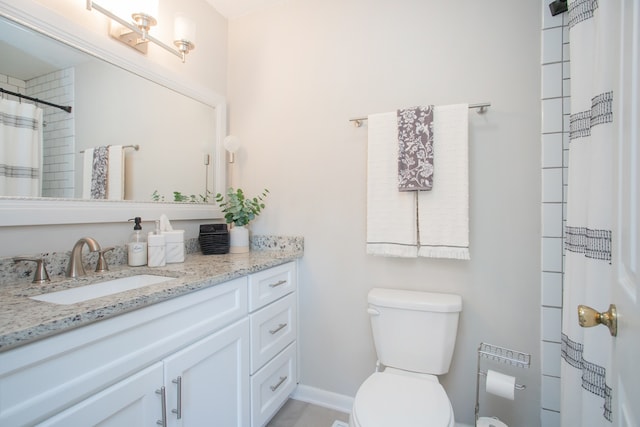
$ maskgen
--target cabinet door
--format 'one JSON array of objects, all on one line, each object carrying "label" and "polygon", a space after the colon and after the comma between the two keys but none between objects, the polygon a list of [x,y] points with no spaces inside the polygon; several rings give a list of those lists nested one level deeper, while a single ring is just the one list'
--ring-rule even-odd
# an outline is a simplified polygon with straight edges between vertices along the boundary
[{"label": "cabinet door", "polygon": [[167,398],[168,426],[192,427],[209,426],[216,427],[249,426],[250,407],[249,372],[249,324],[248,319],[243,319],[203,339],[165,359],[164,363]]},{"label": "cabinet door", "polygon": [[162,420],[162,397],[160,390],[163,383],[163,363],[159,362],[129,377],[73,406],[66,410],[43,422],[38,426],[83,427],[90,426],[111,427],[134,426],[154,426],[157,422]]}]

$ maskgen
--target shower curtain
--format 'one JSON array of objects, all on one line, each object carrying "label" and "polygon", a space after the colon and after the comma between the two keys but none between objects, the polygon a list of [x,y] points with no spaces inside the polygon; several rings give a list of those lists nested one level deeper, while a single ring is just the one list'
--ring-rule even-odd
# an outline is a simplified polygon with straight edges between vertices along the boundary
[{"label": "shower curtain", "polygon": [[569,18],[571,97],[567,209],[565,231],[565,269],[563,295],[561,386],[561,426],[612,426],[611,404],[616,390],[612,388],[611,365],[611,337],[607,328],[602,326],[586,329],[579,327],[577,316],[577,305],[584,304],[604,312],[610,301],[610,286],[613,273],[611,259],[613,172],[612,168],[616,94],[613,89],[616,78],[620,42],[615,38],[619,31],[614,31],[619,22],[619,1],[575,0],[569,2]]},{"label": "shower curtain", "polygon": [[38,197],[41,193],[41,165],[43,110],[35,105],[27,103],[23,103],[5,99],[0,99],[0,196],[17,196]]}]

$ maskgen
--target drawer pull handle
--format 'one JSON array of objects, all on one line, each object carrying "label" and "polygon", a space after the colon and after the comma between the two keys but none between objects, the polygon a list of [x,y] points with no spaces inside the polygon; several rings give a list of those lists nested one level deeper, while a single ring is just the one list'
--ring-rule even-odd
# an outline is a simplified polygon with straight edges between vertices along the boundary
[{"label": "drawer pull handle", "polygon": [[161,397],[162,415],[162,419],[157,421],[156,424],[165,427],[167,426],[166,407],[166,391],[164,386],[160,387],[162,388],[156,390],[155,393],[160,395]]},{"label": "drawer pull handle", "polygon": [[273,335],[275,334],[287,326],[287,323],[280,323],[275,329],[269,330],[269,333]]},{"label": "drawer pull handle", "polygon": [[274,288],[282,285],[287,283],[287,280],[279,280],[279,281],[275,283],[269,284],[269,287]]},{"label": "drawer pull handle", "polygon": [[270,386],[271,391],[275,391],[277,389],[286,381],[288,377],[286,376],[282,377],[281,376],[277,384]]},{"label": "drawer pull handle", "polygon": [[182,398],[181,393],[182,395],[182,380],[181,376],[179,376],[171,382],[177,385],[177,409],[172,409],[172,411],[171,412],[177,415],[177,419],[181,419],[181,415]]}]

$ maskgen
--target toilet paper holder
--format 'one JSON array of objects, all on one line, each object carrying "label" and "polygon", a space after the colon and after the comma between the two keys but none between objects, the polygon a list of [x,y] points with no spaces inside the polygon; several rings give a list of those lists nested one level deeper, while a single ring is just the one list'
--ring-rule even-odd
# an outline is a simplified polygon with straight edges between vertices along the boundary
[{"label": "toilet paper holder", "polygon": [[[515,383],[514,388],[517,390],[522,390],[526,389],[526,385]],[[477,373],[481,376],[486,377],[487,375],[487,371],[481,370]]]},{"label": "toilet paper holder", "polygon": [[[478,348],[477,365],[476,397],[475,412],[476,426],[478,422],[480,409],[479,401],[480,383],[480,377],[486,377],[489,371],[481,369],[481,361],[486,360],[509,365],[519,368],[529,369],[530,365],[531,354],[525,353],[507,348],[494,345],[482,342]],[[517,390],[524,390],[526,385],[515,383],[513,387]]]}]

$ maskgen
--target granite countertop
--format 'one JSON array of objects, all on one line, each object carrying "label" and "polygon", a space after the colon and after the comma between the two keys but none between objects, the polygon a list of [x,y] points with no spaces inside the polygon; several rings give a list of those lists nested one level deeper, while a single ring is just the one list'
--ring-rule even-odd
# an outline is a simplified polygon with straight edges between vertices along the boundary
[{"label": "granite countertop", "polygon": [[[302,256],[302,250],[279,251],[271,250],[253,251],[243,254],[208,255],[194,254],[187,255],[184,263],[172,264],[156,268],[119,266],[106,273],[87,273],[86,277],[77,280],[57,279],[45,284],[19,283],[0,287],[0,352],[8,350],[27,343],[143,307],[221,283],[294,260]],[[134,274],[150,274],[170,276],[176,278],[165,282],[69,305],[60,305],[30,299],[29,297],[72,288],[105,280],[129,276]]]}]

